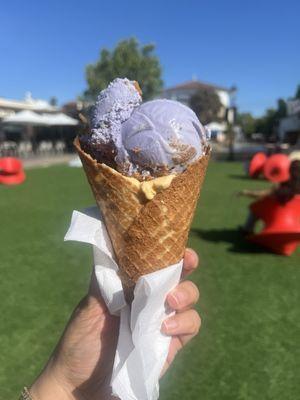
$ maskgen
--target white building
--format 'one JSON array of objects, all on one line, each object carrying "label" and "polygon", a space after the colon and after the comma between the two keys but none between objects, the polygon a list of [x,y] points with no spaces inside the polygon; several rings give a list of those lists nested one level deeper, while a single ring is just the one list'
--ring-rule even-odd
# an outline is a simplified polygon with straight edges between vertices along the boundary
[{"label": "white building", "polygon": [[234,100],[237,89],[235,87],[227,88],[220,86],[214,84],[206,83],[196,80],[191,80],[177,85],[173,87],[167,88],[163,91],[162,96],[164,98],[179,101],[185,105],[190,106],[190,102],[191,98],[197,91],[205,89],[214,90],[218,94],[220,101],[222,105],[219,116],[221,119],[221,121],[214,121],[207,125],[213,134],[211,135],[216,137],[220,133],[224,133],[227,128],[228,115],[232,109],[234,105]]},{"label": "white building", "polygon": [[4,98],[0,97],[0,121],[5,117],[14,114],[19,111],[28,110],[40,113],[54,113],[59,111],[59,108],[50,104],[50,103],[44,100],[32,98],[31,94],[32,93],[28,92],[23,100],[17,100]]},{"label": "white building", "polygon": [[28,92],[23,100],[8,99],[0,97],[0,156],[21,154],[23,152],[18,147],[24,148],[23,144],[26,143],[26,155],[38,149],[39,143],[47,142],[52,149],[59,144],[62,149],[61,142],[64,147],[72,148],[72,142],[77,131],[78,120],[72,118],[62,113],[60,107],[55,106],[44,100],[32,98],[31,94]]},{"label": "white building", "polygon": [[294,100],[287,100],[287,117],[281,119],[279,123],[278,132],[279,137],[280,141],[289,143],[292,145],[299,143],[300,139],[300,102],[299,98]]}]

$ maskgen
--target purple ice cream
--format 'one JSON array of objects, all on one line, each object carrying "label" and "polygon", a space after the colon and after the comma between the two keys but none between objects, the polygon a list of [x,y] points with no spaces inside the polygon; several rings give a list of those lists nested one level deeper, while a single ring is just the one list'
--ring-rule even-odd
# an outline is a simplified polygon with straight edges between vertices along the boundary
[{"label": "purple ice cream", "polygon": [[135,109],[128,120],[123,123],[121,131],[122,139],[122,151],[117,155],[116,160],[119,165],[129,160],[132,170],[163,173],[178,172],[185,170],[187,165],[197,159],[202,155],[206,140],[206,131],[193,111],[179,102],[168,100],[155,100],[144,103]]},{"label": "purple ice cream", "polygon": [[170,100],[154,100],[141,104],[141,97],[133,82],[126,79],[115,79],[108,88],[100,93],[94,109],[91,121],[91,134],[80,137],[82,148],[98,161],[106,164],[129,176],[135,175],[143,178],[183,172],[189,164],[197,160],[204,152],[207,145],[208,133],[192,110],[178,102]]},{"label": "purple ice cream", "polygon": [[118,153],[118,149],[122,146],[121,141],[121,125],[131,116],[133,109],[141,103],[142,99],[139,92],[135,86],[134,82],[127,79],[122,79],[118,78],[111,82],[105,90],[101,91],[93,108],[91,118],[91,133],[88,135],[83,135],[79,138],[83,150],[90,154],[93,158],[114,168],[118,169],[114,159]]}]

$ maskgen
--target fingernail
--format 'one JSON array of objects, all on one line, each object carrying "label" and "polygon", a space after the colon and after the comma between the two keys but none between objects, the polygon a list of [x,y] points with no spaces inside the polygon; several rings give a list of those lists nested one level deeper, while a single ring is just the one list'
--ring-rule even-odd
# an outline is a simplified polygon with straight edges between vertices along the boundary
[{"label": "fingernail", "polygon": [[168,302],[171,307],[175,309],[179,306],[178,298],[177,298],[176,294],[172,293],[168,295]]},{"label": "fingernail", "polygon": [[178,324],[174,318],[170,318],[166,320],[165,320],[163,324],[164,326],[164,330],[168,331],[172,331],[178,327]]},{"label": "fingernail", "polygon": [[172,303],[172,306],[173,304],[175,308],[177,308],[181,305],[185,305],[186,295],[184,291],[180,291],[178,290],[170,295]]}]

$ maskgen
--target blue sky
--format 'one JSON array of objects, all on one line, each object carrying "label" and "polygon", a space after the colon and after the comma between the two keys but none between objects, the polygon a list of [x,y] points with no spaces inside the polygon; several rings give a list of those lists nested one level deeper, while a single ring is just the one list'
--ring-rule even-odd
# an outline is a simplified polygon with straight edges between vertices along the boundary
[{"label": "blue sky", "polygon": [[226,86],[238,85],[238,105],[241,111],[250,111],[259,116],[267,107],[274,106],[277,98],[292,96],[300,79],[300,2],[296,0],[239,1],[235,0],[221,1],[168,1],[115,1],[88,0],[84,2],[64,0],[36,1],[31,0],[23,1],[10,0],[3,3],[0,12],[0,97],[23,98],[25,91],[31,91],[33,96],[47,99],[56,95],[60,103],[73,99],[85,89],[85,65],[97,59],[101,47],[112,48],[120,39],[135,36],[144,44],[154,42],[163,67],[163,77],[167,87],[191,79],[194,74],[198,79]]}]

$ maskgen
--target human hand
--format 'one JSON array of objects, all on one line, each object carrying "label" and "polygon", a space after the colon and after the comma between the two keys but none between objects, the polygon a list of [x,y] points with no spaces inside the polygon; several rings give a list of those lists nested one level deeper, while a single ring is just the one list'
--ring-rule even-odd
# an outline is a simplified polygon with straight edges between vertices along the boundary
[{"label": "human hand", "polygon": [[[83,399],[92,400],[101,399],[106,400],[111,399],[109,386],[119,332],[119,317],[110,315],[100,292],[94,272],[93,273],[88,295],[82,300],[74,311],[66,328],[54,352],[43,371],[31,387],[30,392],[33,399],[46,400],[55,398],[57,400],[79,400]],[[163,322],[162,332],[173,337],[172,338],[168,355],[162,374],[165,372],[174,359],[178,351],[198,333],[200,326],[200,318],[197,312],[192,308],[199,298],[198,288],[191,281],[182,281],[173,291],[169,293],[166,300],[169,306],[177,313]],[[198,264],[198,257],[193,250],[187,249],[184,257],[183,278],[195,270]]]}]

